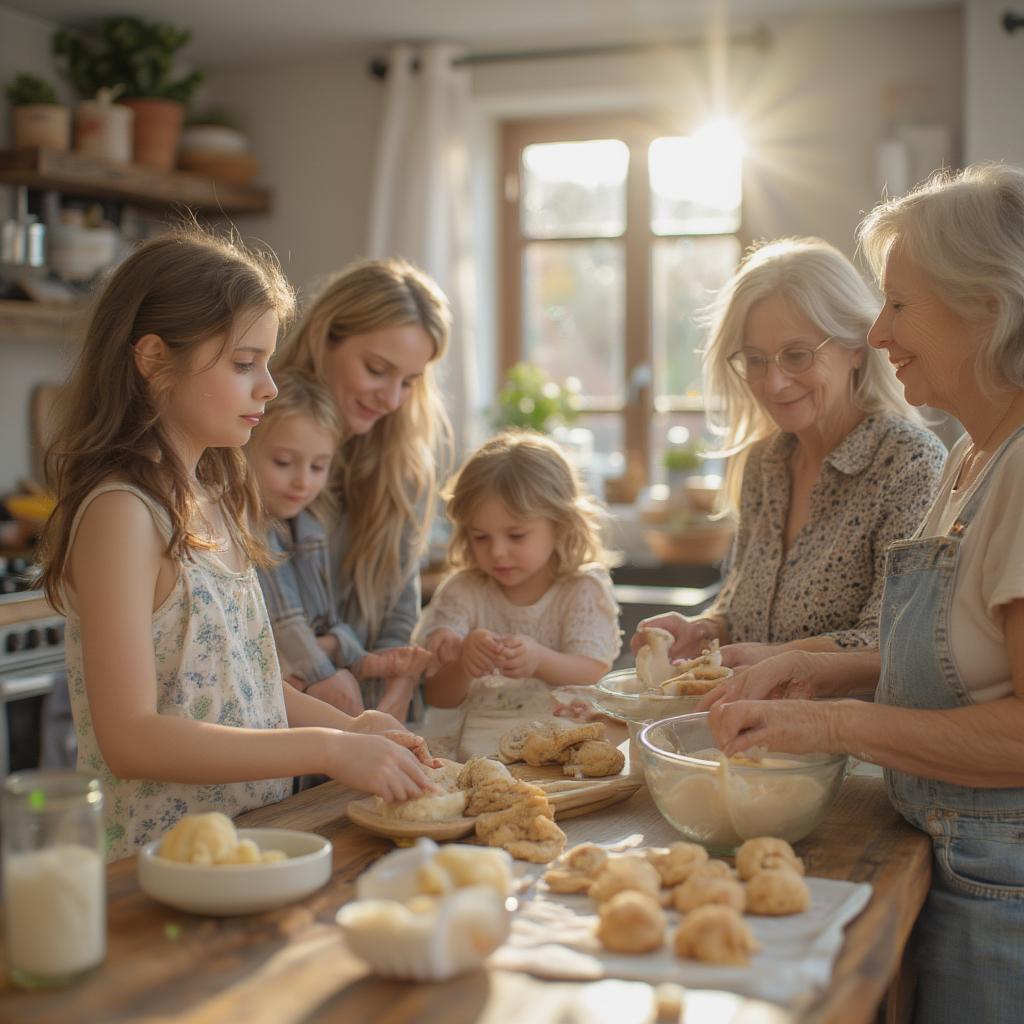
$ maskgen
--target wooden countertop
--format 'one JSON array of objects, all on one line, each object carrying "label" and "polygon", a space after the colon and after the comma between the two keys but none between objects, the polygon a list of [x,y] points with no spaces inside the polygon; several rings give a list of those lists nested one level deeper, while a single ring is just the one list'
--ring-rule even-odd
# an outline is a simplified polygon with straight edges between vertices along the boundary
[{"label": "wooden countertop", "polygon": [[[349,823],[344,806],[359,794],[332,782],[240,817],[239,824],[312,830],[330,838],[334,846],[334,873],[329,883],[305,901],[274,912],[242,918],[204,918],[173,911],[149,900],[138,888],[134,857],[115,863],[108,868],[109,949],[105,964],[87,980],[64,991],[32,993],[14,990],[4,976],[0,985],[0,1019],[27,1023],[76,1021],[199,1024],[326,1024],[332,1022],[367,1024],[492,1024],[512,1020],[546,1024],[567,1020],[566,1007],[579,1001],[583,984],[546,982],[515,972],[478,972],[435,985],[387,982],[367,974],[366,967],[347,952],[332,921],[337,908],[351,897],[353,880],[392,844]],[[900,966],[902,951],[930,883],[930,841],[906,824],[890,806],[880,779],[850,776],[825,822],[798,849],[813,875],[870,883],[875,889],[867,909],[850,925],[829,988],[795,1017],[771,1005],[745,1000],[731,1024],[869,1024]],[[635,801],[650,801],[643,789],[628,802],[598,813],[628,816]],[[901,1019],[892,999],[885,1020]]]}]

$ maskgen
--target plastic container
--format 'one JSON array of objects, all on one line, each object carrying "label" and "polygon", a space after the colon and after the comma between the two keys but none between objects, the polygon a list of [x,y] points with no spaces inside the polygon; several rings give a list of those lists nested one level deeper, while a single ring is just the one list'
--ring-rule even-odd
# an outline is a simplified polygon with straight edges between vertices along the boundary
[{"label": "plastic container", "polygon": [[843,781],[848,757],[834,754],[764,754],[756,765],[721,761],[704,712],[670,718],[644,726],[638,737],[639,754],[649,790],[663,817],[687,839],[700,843],[714,853],[729,855],[746,839],[768,835],[796,843],[815,829],[833,804]]}]

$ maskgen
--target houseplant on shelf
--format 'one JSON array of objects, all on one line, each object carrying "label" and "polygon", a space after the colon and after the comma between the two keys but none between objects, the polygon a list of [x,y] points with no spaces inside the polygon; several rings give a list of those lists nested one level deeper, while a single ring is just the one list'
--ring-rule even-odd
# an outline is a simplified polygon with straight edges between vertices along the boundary
[{"label": "houseplant on shelf", "polygon": [[37,147],[61,151],[68,150],[70,137],[70,113],[68,108],[58,103],[54,87],[46,80],[33,74],[21,73],[16,76],[6,89],[6,94],[13,107],[13,144],[16,149]]},{"label": "houseplant on shelf", "polygon": [[132,17],[113,17],[103,21],[97,41],[90,41],[80,33],[64,30],[56,32],[53,42],[54,54],[65,61],[68,78],[82,98],[92,98],[103,88],[123,87],[120,102],[135,110],[134,162],[165,169],[173,168],[186,104],[204,77],[202,71],[194,71],[180,78],[172,79],[175,53],[191,38],[190,30]]},{"label": "houseplant on shelf", "polygon": [[570,424],[578,416],[578,402],[579,382],[571,378],[562,385],[553,382],[541,367],[521,362],[509,369],[498,395],[492,418],[496,427],[528,429],[543,433],[557,426]]}]

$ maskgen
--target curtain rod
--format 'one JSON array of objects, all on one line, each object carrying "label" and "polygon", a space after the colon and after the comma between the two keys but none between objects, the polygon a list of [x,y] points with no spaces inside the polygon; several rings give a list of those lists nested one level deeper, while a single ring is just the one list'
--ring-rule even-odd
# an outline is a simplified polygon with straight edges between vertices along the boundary
[{"label": "curtain rod", "polygon": [[[452,66],[473,66],[500,63],[642,53],[653,54],[669,49],[702,48],[707,44],[706,36],[671,39],[661,43],[619,43],[567,48],[487,52],[463,55],[452,59]],[[730,46],[748,46],[761,51],[768,49],[771,43],[771,33],[763,25],[745,33],[729,33],[724,40]],[[374,58],[369,65],[369,73],[375,78],[386,79],[388,71],[388,61],[383,58]],[[419,70],[419,60],[413,60],[413,70]]]}]

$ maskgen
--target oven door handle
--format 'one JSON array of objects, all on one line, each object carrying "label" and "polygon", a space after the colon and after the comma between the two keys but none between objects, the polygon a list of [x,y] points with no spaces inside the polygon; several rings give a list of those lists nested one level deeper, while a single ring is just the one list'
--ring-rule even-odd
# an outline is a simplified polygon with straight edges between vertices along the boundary
[{"label": "oven door handle", "polygon": [[0,678],[0,703],[30,697],[44,695],[49,693],[53,690],[54,672],[50,671],[34,675]]}]

